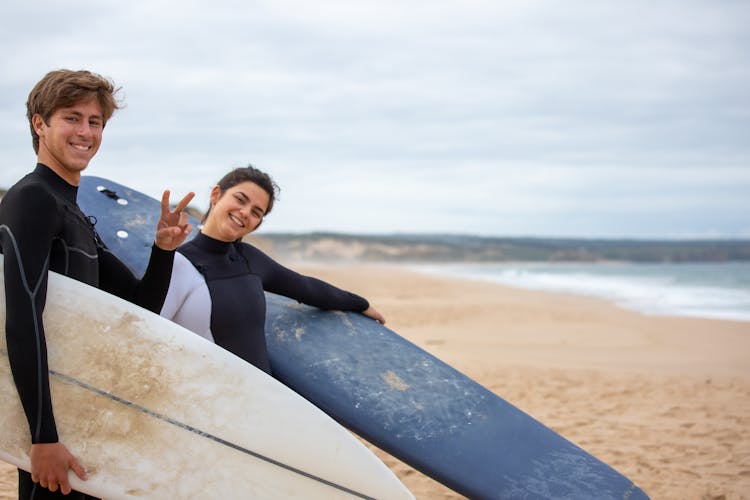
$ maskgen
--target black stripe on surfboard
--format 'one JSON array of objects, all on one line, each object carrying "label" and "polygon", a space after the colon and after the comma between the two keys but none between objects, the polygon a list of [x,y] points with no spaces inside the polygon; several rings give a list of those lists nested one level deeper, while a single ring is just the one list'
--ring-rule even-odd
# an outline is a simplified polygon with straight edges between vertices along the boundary
[{"label": "black stripe on surfboard", "polygon": [[297,474],[360,498],[374,500],[373,498],[302,470],[218,437],[194,427],[148,409],[133,402],[112,394],[54,370],[49,370],[51,374],[65,381],[111,399],[115,401],[195,434],[236,450],[248,455]]},{"label": "black stripe on surfboard", "polygon": [[[133,402],[110,393],[69,376],[54,370],[49,370],[50,374],[64,381],[95,393],[168,423],[205,438],[276,466],[318,482],[356,497],[371,500],[375,500],[374,498],[302,470],[218,437],[194,427],[139,405]],[[6,350],[0,349],[4,356],[8,354]]]}]

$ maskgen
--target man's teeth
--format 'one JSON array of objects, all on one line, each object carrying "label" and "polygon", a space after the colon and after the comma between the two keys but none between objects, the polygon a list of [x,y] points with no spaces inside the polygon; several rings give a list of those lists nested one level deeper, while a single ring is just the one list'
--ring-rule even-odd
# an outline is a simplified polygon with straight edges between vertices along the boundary
[{"label": "man's teeth", "polygon": [[83,151],[87,151],[91,149],[91,146],[77,145],[73,144],[72,146],[77,149]]}]

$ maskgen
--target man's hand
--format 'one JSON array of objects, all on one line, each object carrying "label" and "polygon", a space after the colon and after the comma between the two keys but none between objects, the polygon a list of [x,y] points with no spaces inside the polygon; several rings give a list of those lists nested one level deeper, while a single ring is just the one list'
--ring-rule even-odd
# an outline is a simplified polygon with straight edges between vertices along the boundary
[{"label": "man's hand", "polygon": [[57,443],[48,443],[32,444],[30,452],[31,470],[31,476],[33,481],[55,493],[59,488],[62,493],[66,495],[72,491],[68,478],[68,469],[72,469],[81,480],[87,480],[87,475],[84,469],[62,443]]},{"label": "man's hand", "polygon": [[187,222],[188,217],[184,210],[195,195],[191,191],[178,203],[174,210],[170,210],[169,201],[170,191],[166,190],[163,194],[161,204],[161,216],[158,222],[155,242],[157,246],[163,250],[174,250],[181,245],[192,230],[192,226]]}]

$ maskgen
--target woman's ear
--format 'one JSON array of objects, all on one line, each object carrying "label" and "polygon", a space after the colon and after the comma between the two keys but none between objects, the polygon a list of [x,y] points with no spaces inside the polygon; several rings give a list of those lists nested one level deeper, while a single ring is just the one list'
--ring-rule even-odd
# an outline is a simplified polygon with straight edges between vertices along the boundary
[{"label": "woman's ear", "polygon": [[219,199],[221,196],[221,190],[219,186],[215,185],[211,190],[210,195],[210,200],[211,206],[215,205],[215,204]]}]

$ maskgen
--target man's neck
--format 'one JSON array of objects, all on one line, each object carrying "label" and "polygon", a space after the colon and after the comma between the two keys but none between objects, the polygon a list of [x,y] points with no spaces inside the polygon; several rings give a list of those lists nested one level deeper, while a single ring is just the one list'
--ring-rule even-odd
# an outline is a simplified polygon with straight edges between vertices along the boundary
[{"label": "man's neck", "polygon": [[69,184],[77,187],[80,182],[81,172],[79,171],[68,169],[60,166],[56,161],[44,158],[44,155],[39,155],[36,162],[42,164],[48,168]]}]

